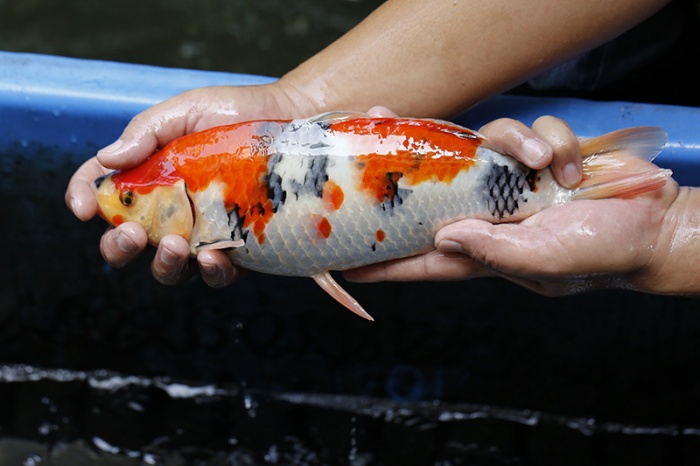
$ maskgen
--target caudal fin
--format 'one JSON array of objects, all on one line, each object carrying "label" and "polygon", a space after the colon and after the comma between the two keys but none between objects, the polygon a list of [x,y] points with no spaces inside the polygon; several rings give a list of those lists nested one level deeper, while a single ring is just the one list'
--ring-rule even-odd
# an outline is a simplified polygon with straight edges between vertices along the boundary
[{"label": "caudal fin", "polygon": [[622,198],[629,198],[660,189],[665,185],[666,181],[673,173],[669,170],[660,168],[650,163],[662,150],[667,141],[667,132],[660,127],[635,127],[618,130],[595,138],[583,140],[580,145],[583,161],[583,177],[581,183],[574,193],[573,199],[596,199],[617,197]]}]

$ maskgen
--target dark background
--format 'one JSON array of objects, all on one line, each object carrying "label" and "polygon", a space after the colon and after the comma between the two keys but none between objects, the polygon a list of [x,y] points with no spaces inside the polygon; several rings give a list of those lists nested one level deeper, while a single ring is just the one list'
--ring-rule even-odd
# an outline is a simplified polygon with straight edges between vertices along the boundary
[{"label": "dark background", "polygon": [[[111,269],[100,257],[97,245],[104,226],[98,221],[82,224],[69,214],[61,198],[69,177],[86,154],[62,154],[47,146],[1,153],[0,304],[0,464],[212,464],[472,464],[476,465],[545,464],[695,464],[700,458],[700,389],[696,370],[700,362],[700,307],[696,300],[608,291],[560,299],[544,298],[497,279],[449,283],[345,285],[377,320],[370,324],[341,309],[310,280],[254,275],[225,290],[210,290],[196,278],[180,288],[162,287],[149,276],[149,254],[124,270]],[[241,1],[0,1],[0,49],[171,66],[279,76],[345,32],[381,2]],[[697,56],[694,4],[683,3],[671,24],[680,28],[677,39],[645,63],[606,87],[586,90],[517,88],[518,93],[697,105],[693,56]]]}]

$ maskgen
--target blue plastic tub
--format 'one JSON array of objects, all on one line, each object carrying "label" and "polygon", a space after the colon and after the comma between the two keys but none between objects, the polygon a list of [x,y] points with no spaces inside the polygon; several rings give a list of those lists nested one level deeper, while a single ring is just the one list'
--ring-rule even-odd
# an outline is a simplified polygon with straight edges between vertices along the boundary
[{"label": "blue plastic tub", "polygon": [[[148,253],[126,269],[116,270],[104,264],[97,246],[105,225],[99,219],[83,225],[64,206],[63,196],[69,177],[82,162],[118,136],[131,117],[147,107],[192,87],[225,84],[245,85],[269,82],[272,78],[162,68],[0,52],[0,249],[0,464],[36,464],[37,458],[64,464],[198,464],[538,464],[692,464],[700,455],[700,380],[696,376],[700,361],[700,307],[696,300],[612,291],[558,299],[542,297],[503,281],[487,279],[456,283],[345,285],[378,320],[370,324],[342,309],[309,280],[253,274],[226,290],[210,290],[197,279],[175,288],[160,286],[150,277]],[[661,125],[669,131],[669,144],[657,162],[672,169],[681,184],[700,183],[700,114],[698,109],[657,105],[501,96],[483,104],[458,119],[473,128],[502,115],[530,122],[543,113],[566,119],[580,136],[591,136],[629,125]]]},{"label": "blue plastic tub", "polygon": [[[176,69],[28,54],[0,52],[0,126],[1,130],[0,147],[37,144],[71,152],[98,148],[114,140],[132,117],[146,108],[188,89],[216,85],[251,85],[272,82],[273,78],[258,76]],[[696,127],[700,119],[700,109],[686,107],[617,102],[595,102],[576,99],[501,96],[484,103],[457,120],[461,123],[474,129],[487,122],[505,115],[529,123],[539,116],[549,114],[565,119],[580,137],[593,136],[622,127],[640,125],[656,125],[665,127],[669,133],[669,144],[658,160],[659,164],[675,170],[677,180],[683,184],[697,184],[700,179],[700,135]]]}]

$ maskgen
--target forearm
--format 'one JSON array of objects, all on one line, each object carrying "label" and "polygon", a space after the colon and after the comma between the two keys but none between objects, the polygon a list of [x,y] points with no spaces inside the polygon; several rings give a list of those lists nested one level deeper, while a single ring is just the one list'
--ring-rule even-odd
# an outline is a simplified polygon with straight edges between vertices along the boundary
[{"label": "forearm", "polygon": [[696,188],[683,187],[665,215],[663,226],[654,249],[652,258],[648,265],[633,275],[631,281],[633,288],[643,291],[662,294],[700,295],[700,191]]},{"label": "forearm", "polygon": [[301,113],[343,109],[363,111],[374,105],[385,105],[402,115],[447,117],[457,113],[485,98],[507,89],[548,68],[607,41],[651,15],[668,0],[630,0],[582,2],[578,0],[487,1],[467,0],[389,0],[349,33],[284,77],[283,84],[295,93]]}]

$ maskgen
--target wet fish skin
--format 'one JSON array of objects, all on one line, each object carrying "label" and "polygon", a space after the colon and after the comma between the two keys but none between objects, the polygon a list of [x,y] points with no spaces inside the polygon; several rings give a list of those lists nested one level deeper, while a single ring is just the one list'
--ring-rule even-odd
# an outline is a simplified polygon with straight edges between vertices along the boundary
[{"label": "wet fish skin", "polygon": [[238,123],[194,133],[171,142],[134,170],[113,173],[96,181],[95,191],[102,216],[115,226],[129,220],[142,224],[149,234],[149,241],[155,244],[166,234],[177,233],[189,240],[193,256],[203,249],[225,249],[235,264],[264,273],[313,277],[325,290],[350,309],[368,318],[362,307],[334,282],[328,271],[346,269],[426,252],[434,248],[434,235],[441,226],[466,218],[481,218],[495,223],[519,221],[541,210],[573,199],[636,195],[662,187],[670,172],[645,164],[659,152],[666,139],[662,129],[649,127],[622,130],[587,142],[581,147],[594,156],[584,158],[584,180],[578,189],[567,189],[556,183],[549,169],[536,171],[485,147],[482,135],[443,121],[399,118],[369,118],[365,115],[334,113],[303,120],[284,121],[268,120]]}]

